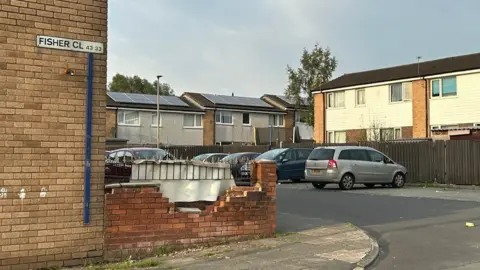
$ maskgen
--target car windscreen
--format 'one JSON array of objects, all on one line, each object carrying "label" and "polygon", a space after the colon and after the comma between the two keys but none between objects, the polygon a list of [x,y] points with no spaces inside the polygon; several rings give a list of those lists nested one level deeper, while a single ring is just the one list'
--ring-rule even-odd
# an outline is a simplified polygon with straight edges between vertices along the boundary
[{"label": "car windscreen", "polygon": [[268,160],[274,160],[276,156],[277,156],[283,152],[287,150],[288,149],[273,149],[275,150],[271,150],[264,153],[255,158],[255,160],[263,160],[261,159]]},{"label": "car windscreen", "polygon": [[196,156],[193,158],[191,159],[194,160],[203,160],[209,156],[209,154],[203,154]]},{"label": "car windscreen", "polygon": [[164,160],[167,155],[167,152],[163,150],[159,149],[151,149],[153,150],[147,149],[149,150],[135,150],[133,151],[136,160]]},{"label": "car windscreen", "polygon": [[221,159],[221,161],[228,161],[226,162],[236,160],[241,154],[242,153],[238,153],[234,154],[231,154]]},{"label": "car windscreen", "polygon": [[311,153],[308,158],[308,160],[329,160],[333,159],[334,153],[335,153],[335,149],[324,148],[320,148],[318,149],[314,149]]}]

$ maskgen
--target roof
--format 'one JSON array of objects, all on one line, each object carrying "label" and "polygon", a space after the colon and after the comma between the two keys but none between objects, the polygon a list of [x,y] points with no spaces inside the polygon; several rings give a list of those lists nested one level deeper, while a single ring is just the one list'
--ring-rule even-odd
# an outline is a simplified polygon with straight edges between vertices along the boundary
[{"label": "roof", "polygon": [[321,89],[317,89],[313,91],[327,90],[358,85],[383,82],[397,80],[428,76],[447,73],[471,70],[480,68],[480,53],[471,54],[446,58],[423,62],[397,66],[386,68],[346,74],[322,85]]},{"label": "roof", "polygon": [[[137,94],[129,93],[110,92],[110,90],[107,94],[107,107],[114,107],[129,108],[142,109],[155,110],[157,109],[156,100],[156,95]],[[164,110],[194,112],[203,112],[203,110],[199,108],[187,99],[182,97],[170,96],[160,96],[160,110]]]},{"label": "roof", "polygon": [[[276,106],[277,104],[286,109],[296,109],[295,102],[294,102],[286,97],[287,96],[275,95],[266,94],[261,97],[261,99],[266,101],[267,102],[271,101],[273,103],[272,105]],[[307,107],[308,103],[308,102],[306,98],[301,98],[302,103],[301,108],[303,108]]]},{"label": "roof", "polygon": [[187,96],[193,100],[201,106],[205,108],[212,109],[225,109],[240,110],[251,111],[274,112],[284,112],[281,110],[264,101],[260,98],[245,97],[237,96],[219,95],[199,93],[187,92],[181,95],[185,98]]}]

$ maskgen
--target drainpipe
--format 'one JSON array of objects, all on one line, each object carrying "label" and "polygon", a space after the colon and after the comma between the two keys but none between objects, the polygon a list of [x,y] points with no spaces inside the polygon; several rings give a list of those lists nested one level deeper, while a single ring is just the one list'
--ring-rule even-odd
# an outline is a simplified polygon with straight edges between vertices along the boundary
[{"label": "drainpipe", "polygon": [[92,88],[93,84],[93,54],[89,52],[88,57],[87,84],[86,107],[86,124],[85,147],[85,156],[84,179],[84,224],[90,224],[90,191],[91,169],[91,147],[92,125],[92,120],[93,104],[92,100],[93,96],[93,92]]},{"label": "drainpipe", "polygon": [[430,131],[429,122],[429,101],[428,84],[428,80],[424,78],[423,78],[425,85],[425,116],[426,124],[425,122],[426,128],[426,134],[425,138],[428,138],[429,136]]}]

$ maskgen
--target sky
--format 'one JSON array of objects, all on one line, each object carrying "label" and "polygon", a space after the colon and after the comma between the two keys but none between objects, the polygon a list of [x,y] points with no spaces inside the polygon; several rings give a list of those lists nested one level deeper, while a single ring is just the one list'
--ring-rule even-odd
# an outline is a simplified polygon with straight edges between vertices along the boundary
[{"label": "sky", "polygon": [[266,94],[282,95],[287,84],[286,66],[298,67],[303,48],[311,49],[316,43],[325,48],[329,48],[339,62],[333,78],[348,73],[416,62],[419,55],[424,61],[440,58],[480,52],[480,15],[480,1],[474,0],[289,0],[109,0],[108,69],[109,80],[117,73],[128,75],[137,75],[152,81],[156,79],[156,75],[162,75],[162,81],[170,84],[178,96],[187,91],[194,92],[256,97]]}]

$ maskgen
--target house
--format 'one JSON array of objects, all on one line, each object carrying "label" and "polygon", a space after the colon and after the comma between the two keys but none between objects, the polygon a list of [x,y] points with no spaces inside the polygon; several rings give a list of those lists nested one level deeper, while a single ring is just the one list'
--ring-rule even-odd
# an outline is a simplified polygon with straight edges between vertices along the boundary
[{"label": "house", "polygon": [[319,89],[313,91],[315,116],[314,133],[315,141],[322,143],[327,142],[337,143],[354,142],[365,139],[372,140],[383,140],[417,138],[434,138],[437,134],[452,136],[462,136],[467,139],[480,123],[480,88],[480,53],[422,62],[343,75],[325,84]]},{"label": "house", "polygon": [[[128,144],[156,144],[157,140],[157,96],[131,93],[107,92],[107,101],[106,130],[107,138],[118,138],[128,140]],[[204,111],[183,98],[174,96],[159,96],[159,103],[160,114],[159,121],[159,140],[162,145],[203,145],[204,141],[203,136],[203,131]]]},{"label": "house", "polygon": [[286,118],[287,114],[285,110],[280,109],[258,98],[210,94],[186,92],[180,97],[195,105],[205,111],[204,117],[203,136],[203,141],[204,145],[218,144],[222,145],[227,144],[245,144],[266,143],[278,141],[286,141],[291,140],[293,127],[293,118]]},{"label": "house", "polygon": [[[308,112],[308,102],[306,98],[301,98],[298,105],[293,101],[289,99],[286,96],[265,94],[260,98],[270,104],[285,111],[287,119],[294,118],[294,126],[292,130],[289,130],[286,132],[295,134],[295,142],[298,142],[302,140],[313,140],[313,127],[312,127],[306,123],[306,116]],[[297,132],[294,131],[296,128]]]}]

